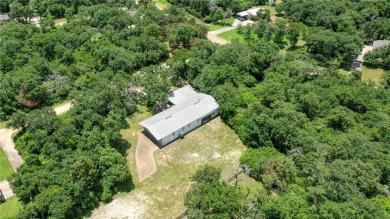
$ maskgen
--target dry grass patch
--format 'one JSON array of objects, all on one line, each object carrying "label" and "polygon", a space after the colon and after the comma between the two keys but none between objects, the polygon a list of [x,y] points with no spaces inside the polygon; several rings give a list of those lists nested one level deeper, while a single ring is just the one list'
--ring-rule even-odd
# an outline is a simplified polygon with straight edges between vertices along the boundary
[{"label": "dry grass patch", "polygon": [[[116,206],[110,203],[109,206],[111,212],[116,212],[112,209],[130,208],[136,206],[142,211],[142,216],[138,215],[126,215],[130,218],[174,218],[179,215],[185,210],[184,201],[184,196],[191,186],[190,178],[200,166],[208,164],[222,168],[222,178],[226,180],[234,173],[239,163],[239,158],[242,152],[245,148],[235,133],[221,121],[219,117],[202,126],[188,134],[182,139],[177,140],[162,149],[155,151],[154,157],[157,167],[157,171],[152,175],[141,183],[138,179],[137,169],[135,163],[135,148],[137,141],[137,133],[143,129],[138,123],[143,120],[151,116],[151,114],[141,109],[141,113],[136,113],[133,117],[128,120],[130,128],[122,131],[121,133],[124,137],[132,146],[128,151],[127,155],[129,167],[133,177],[133,181],[136,188],[129,193],[118,194],[112,203],[119,199],[122,206]],[[105,217],[120,217],[122,213],[114,213],[112,214],[104,214]],[[96,213],[94,218],[101,218]],[[98,211],[106,207],[102,206]]]},{"label": "dry grass patch", "polygon": [[382,69],[373,69],[367,68],[367,67],[363,65],[362,68],[362,81],[372,81],[379,85],[381,80],[381,76],[384,72],[384,70]]}]

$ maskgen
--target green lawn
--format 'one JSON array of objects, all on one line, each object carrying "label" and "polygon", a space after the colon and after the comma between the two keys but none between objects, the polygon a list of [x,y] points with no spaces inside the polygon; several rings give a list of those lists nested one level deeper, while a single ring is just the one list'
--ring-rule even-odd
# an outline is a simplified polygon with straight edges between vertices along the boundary
[{"label": "green lawn", "polygon": [[7,121],[3,121],[1,122],[0,120],[0,129],[5,128]]},{"label": "green lawn", "polygon": [[0,181],[4,180],[8,177],[14,172],[12,167],[7,158],[1,147],[0,149]]},{"label": "green lawn", "polygon": [[272,7],[268,5],[262,5],[264,6],[260,6],[258,7],[270,10],[270,14],[271,16],[275,16],[276,14],[275,7]]},{"label": "green lawn", "polygon": [[351,75],[350,74],[350,72],[342,69],[338,69],[340,70],[338,71],[340,75],[341,74],[347,76]]},{"label": "green lawn", "polygon": [[[184,194],[190,189],[190,178],[200,166],[208,164],[222,168],[222,179],[226,180],[233,175],[241,153],[245,148],[235,133],[226,125],[221,121],[219,117],[200,127],[188,134],[183,139],[179,139],[161,149],[154,152],[154,157],[157,167],[157,171],[143,182],[139,182],[137,170],[134,157],[136,148],[137,138],[137,133],[143,129],[138,123],[143,120],[150,117],[152,114],[141,108],[139,112],[127,120],[131,128],[120,131],[122,135],[132,146],[127,152],[127,157],[128,163],[135,187],[131,192],[118,194],[116,198],[130,203],[138,200],[138,206],[143,206],[145,209],[143,218],[173,218],[181,214],[185,209],[183,201]],[[252,181],[249,177],[242,174],[240,177],[243,188],[253,187],[254,191],[262,185]],[[108,217],[115,217],[115,215],[105,215]],[[110,209],[117,208],[114,206],[110,206]]]},{"label": "green lawn", "polygon": [[213,31],[226,27],[230,26],[234,21],[234,18],[232,17],[230,18],[226,21],[225,22],[221,21],[221,20],[214,23],[208,25],[209,31]]},{"label": "green lawn", "polygon": [[156,6],[160,6],[161,8],[165,8],[169,6],[170,4],[171,3],[167,2],[167,0],[155,0],[156,4]]},{"label": "green lawn", "polygon": [[[241,42],[243,42],[245,41],[245,37],[244,34],[239,34],[237,31],[237,29],[233,29],[233,30],[228,31],[220,34],[217,36],[228,41],[231,41],[236,38]],[[256,34],[252,32],[251,34],[251,38],[257,38],[257,36]]]},{"label": "green lawn", "polygon": [[5,202],[1,204],[0,205],[0,219],[14,219],[16,218],[18,213],[22,206],[17,197],[15,196],[9,199]]},{"label": "green lawn", "polygon": [[383,69],[373,69],[367,68],[367,67],[363,65],[362,68],[362,81],[372,81],[379,85],[381,79],[381,75],[385,72],[384,71]]}]

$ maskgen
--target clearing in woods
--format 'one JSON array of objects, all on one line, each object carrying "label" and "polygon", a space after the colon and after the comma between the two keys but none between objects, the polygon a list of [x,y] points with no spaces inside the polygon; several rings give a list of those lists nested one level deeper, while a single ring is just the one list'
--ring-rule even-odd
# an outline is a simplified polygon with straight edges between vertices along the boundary
[{"label": "clearing in woods", "polygon": [[[180,139],[154,152],[154,157],[157,167],[157,171],[141,183],[139,180],[135,160],[135,155],[137,140],[137,133],[142,131],[142,127],[137,123],[151,116],[151,113],[142,110],[127,121],[131,127],[122,131],[122,135],[132,146],[127,152],[127,159],[135,187],[131,192],[118,194],[111,203],[101,206],[92,213],[91,218],[120,218],[124,217],[133,218],[174,218],[178,216],[185,210],[184,201],[184,195],[190,188],[190,178],[200,166],[207,164],[213,165],[222,168],[222,179],[227,180],[235,171],[239,163],[239,158],[242,152],[245,148],[235,133],[217,117],[211,121],[188,134],[182,139]],[[245,187],[250,184],[253,189],[253,180],[241,173],[240,178],[242,181],[239,184]],[[261,188],[261,184],[256,183],[257,188]]]},{"label": "clearing in woods", "polygon": [[16,196],[13,197],[7,200],[7,201],[1,204],[0,205],[0,218],[3,219],[12,219],[17,218],[18,213],[22,206],[21,205],[21,204]]}]

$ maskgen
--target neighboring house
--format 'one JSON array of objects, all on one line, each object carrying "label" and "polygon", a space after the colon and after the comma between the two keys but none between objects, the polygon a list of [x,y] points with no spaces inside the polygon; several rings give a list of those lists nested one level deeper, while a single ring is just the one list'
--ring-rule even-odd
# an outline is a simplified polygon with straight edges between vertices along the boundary
[{"label": "neighboring house", "polygon": [[374,50],[378,48],[384,47],[385,46],[390,45],[390,40],[378,40],[373,42],[372,50]]},{"label": "neighboring house", "polygon": [[169,101],[175,105],[168,109],[155,115],[154,116],[139,123],[144,129],[145,134],[150,137],[161,146],[163,146],[173,141],[209,121],[218,115],[219,105],[213,97],[202,93],[198,93],[188,86],[176,90],[169,95]]},{"label": "neighboring house", "polygon": [[9,18],[8,14],[4,13],[1,13],[0,16],[0,23],[6,21],[10,20],[9,19]]},{"label": "neighboring house", "polygon": [[257,16],[257,12],[262,8],[252,8],[254,9],[245,10],[247,11],[240,12],[236,14],[237,19],[241,21],[248,20],[250,20]]}]

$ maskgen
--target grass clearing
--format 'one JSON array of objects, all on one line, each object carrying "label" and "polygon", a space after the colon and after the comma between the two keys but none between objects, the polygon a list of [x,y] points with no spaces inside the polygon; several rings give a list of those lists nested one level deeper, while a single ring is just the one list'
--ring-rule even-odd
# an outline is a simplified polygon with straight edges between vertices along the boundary
[{"label": "grass clearing", "polygon": [[[142,209],[142,218],[174,218],[179,215],[185,210],[184,201],[184,194],[190,189],[190,178],[200,166],[208,164],[222,168],[222,179],[227,180],[234,172],[239,163],[239,158],[242,152],[245,148],[235,133],[226,125],[221,121],[219,117],[200,127],[188,134],[183,139],[179,139],[161,149],[154,152],[154,157],[157,167],[157,171],[152,175],[141,183],[138,178],[135,159],[135,154],[137,139],[137,133],[143,129],[138,123],[143,120],[150,117],[151,113],[142,108],[135,115],[127,120],[131,128],[120,131],[122,135],[132,146],[127,152],[127,158],[135,189],[128,193],[122,193],[116,196],[113,202],[99,215],[93,218],[105,218],[120,217],[119,209],[127,209],[134,206]],[[248,179],[243,181],[250,187],[252,182]],[[116,205],[112,203],[122,203],[122,205]],[[96,211],[102,212],[100,208]]]},{"label": "grass clearing", "polygon": [[213,31],[221,29],[225,27],[228,27],[232,25],[234,21],[234,18],[232,17],[230,18],[226,21],[225,22],[221,21],[221,20],[208,25],[209,31]]},{"label": "grass clearing", "polygon": [[17,197],[15,196],[11,198],[6,200],[7,201],[1,204],[0,205],[0,219],[12,219],[17,218],[17,215],[19,211],[22,207],[21,203],[19,202]]},{"label": "grass clearing", "polygon": [[14,171],[4,152],[1,147],[0,150],[0,181],[7,179]]},{"label": "grass clearing", "polygon": [[367,68],[367,67],[363,65],[362,68],[362,81],[372,81],[379,85],[381,80],[381,76],[384,72],[384,70],[382,69],[373,69]]},{"label": "grass clearing", "polygon": [[347,76],[350,76],[350,72],[342,69],[339,69],[338,72],[339,74]]},{"label": "grass clearing", "polygon": [[[245,42],[245,35],[237,32],[237,29],[233,29],[233,30],[228,31],[217,35],[217,36],[230,42],[234,39],[238,39],[240,43],[241,42]],[[255,33],[251,32],[251,38],[257,38],[257,35]]]},{"label": "grass clearing", "polygon": [[167,0],[155,0],[155,3],[157,7],[163,8],[167,8],[170,4]]},{"label": "grass clearing", "polygon": [[0,129],[5,128],[7,123],[7,121],[0,121]]},{"label": "grass clearing", "polygon": [[275,10],[275,7],[274,7],[267,5],[258,6],[261,8],[268,9],[270,12],[270,16],[275,16],[277,14]]}]

